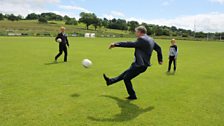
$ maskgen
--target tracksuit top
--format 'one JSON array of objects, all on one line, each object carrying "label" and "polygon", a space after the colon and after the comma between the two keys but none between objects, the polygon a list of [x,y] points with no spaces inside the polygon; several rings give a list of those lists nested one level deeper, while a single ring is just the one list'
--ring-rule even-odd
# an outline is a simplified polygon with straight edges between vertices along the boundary
[{"label": "tracksuit top", "polygon": [[176,45],[171,45],[173,46],[170,46],[169,56],[172,57],[176,57],[177,58],[178,53],[178,49]]}]

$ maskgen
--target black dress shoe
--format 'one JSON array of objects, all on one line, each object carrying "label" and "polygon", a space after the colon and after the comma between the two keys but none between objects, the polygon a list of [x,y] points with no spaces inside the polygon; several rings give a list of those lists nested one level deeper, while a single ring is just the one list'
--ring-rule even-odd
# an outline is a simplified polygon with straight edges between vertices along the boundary
[{"label": "black dress shoe", "polygon": [[104,79],[106,82],[107,86],[111,85],[111,83],[109,77],[107,77],[104,73],[103,75]]},{"label": "black dress shoe", "polygon": [[137,97],[135,96],[130,96],[125,99],[132,100],[137,100]]}]

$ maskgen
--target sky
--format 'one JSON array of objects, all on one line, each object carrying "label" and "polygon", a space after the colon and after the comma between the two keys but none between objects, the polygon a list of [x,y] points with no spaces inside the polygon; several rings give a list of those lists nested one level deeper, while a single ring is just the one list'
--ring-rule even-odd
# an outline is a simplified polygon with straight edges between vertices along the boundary
[{"label": "sky", "polygon": [[9,14],[13,13],[17,15],[19,14],[25,17],[27,14],[32,13],[53,12],[62,15],[67,15],[79,19],[79,12],[86,12],[95,13],[99,17],[103,18],[104,17],[109,19],[116,18],[126,19],[128,21],[135,20],[141,23],[143,22],[153,24],[171,26],[175,26],[181,28],[199,31],[210,32],[224,32],[224,0],[0,0],[0,13]]}]

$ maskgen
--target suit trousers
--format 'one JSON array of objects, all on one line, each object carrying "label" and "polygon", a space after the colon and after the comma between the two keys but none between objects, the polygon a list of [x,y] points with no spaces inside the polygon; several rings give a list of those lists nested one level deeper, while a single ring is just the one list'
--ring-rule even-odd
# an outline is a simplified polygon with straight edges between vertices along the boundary
[{"label": "suit trousers", "polygon": [[136,97],[135,91],[134,91],[131,80],[136,77],[140,74],[146,71],[147,69],[147,67],[146,66],[142,66],[140,67],[136,66],[133,64],[134,65],[130,65],[132,66],[124,72],[118,76],[114,78],[110,79],[110,82],[113,84],[118,82],[122,80],[124,81],[126,87],[127,93],[128,91],[129,96],[134,97]]}]

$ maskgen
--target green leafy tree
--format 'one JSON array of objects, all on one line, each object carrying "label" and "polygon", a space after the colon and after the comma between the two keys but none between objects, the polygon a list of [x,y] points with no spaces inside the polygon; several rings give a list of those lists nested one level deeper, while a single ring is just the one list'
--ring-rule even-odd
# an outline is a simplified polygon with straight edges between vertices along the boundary
[{"label": "green leafy tree", "polygon": [[107,27],[108,27],[109,21],[107,18],[104,18],[102,21],[102,26]]},{"label": "green leafy tree", "polygon": [[17,18],[17,20],[20,20],[24,19],[22,15],[18,15]]},{"label": "green leafy tree", "polygon": [[80,17],[79,22],[84,23],[86,25],[86,29],[88,30],[90,25],[94,24],[96,22],[97,18],[97,16],[93,13],[88,13],[82,12],[81,14],[80,12]]},{"label": "green leafy tree", "polygon": [[28,14],[25,19],[28,20],[37,20],[39,17],[39,15],[34,13],[30,13],[32,14]]},{"label": "green leafy tree", "polygon": [[117,19],[113,18],[115,19],[110,20],[108,25],[107,28],[113,29],[124,30],[128,30],[128,26],[126,20],[121,19]]},{"label": "green leafy tree", "polygon": [[8,20],[13,21],[18,21],[20,19],[18,17],[13,14],[9,14],[11,15],[8,15],[7,19],[8,17]]},{"label": "green leafy tree", "polygon": [[0,15],[0,20],[4,20],[4,16],[1,12]]},{"label": "green leafy tree", "polygon": [[183,32],[182,37],[188,37],[189,34],[188,33],[184,33]]},{"label": "green leafy tree", "polygon": [[163,29],[159,26],[157,25],[153,27],[154,34],[157,36],[162,36],[163,34]]},{"label": "green leafy tree", "polygon": [[39,23],[47,24],[48,22],[48,20],[44,17],[40,17],[38,20]]},{"label": "green leafy tree", "polygon": [[196,32],[195,37],[198,38],[206,38],[207,36],[207,34],[202,32]]},{"label": "green leafy tree", "polygon": [[67,20],[65,22],[66,25],[77,25],[78,23],[76,19],[74,18],[67,18]]},{"label": "green leafy tree", "polygon": [[102,20],[100,18],[96,18],[93,23],[93,25],[95,29],[96,31],[98,27],[102,27]]},{"label": "green leafy tree", "polygon": [[178,30],[175,26],[172,26],[171,29],[174,33],[175,32]]},{"label": "green leafy tree", "polygon": [[164,28],[163,31],[163,35],[166,36],[170,36],[170,30],[168,28]]},{"label": "green leafy tree", "polygon": [[133,32],[135,31],[135,28],[139,26],[139,23],[136,21],[130,21],[129,23],[128,21],[129,30]]},{"label": "green leafy tree", "polygon": [[65,22],[66,21],[72,19],[68,16],[66,14],[63,18]]},{"label": "green leafy tree", "polygon": [[63,19],[63,17],[54,13],[48,12],[50,13],[41,13],[41,15],[40,16],[45,18],[46,20],[50,21],[54,20],[58,21],[62,21]]}]

